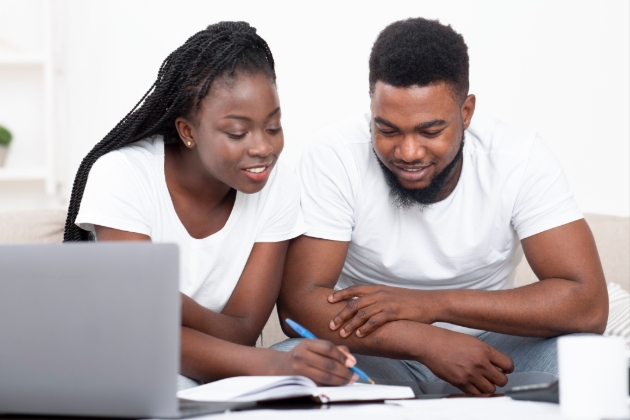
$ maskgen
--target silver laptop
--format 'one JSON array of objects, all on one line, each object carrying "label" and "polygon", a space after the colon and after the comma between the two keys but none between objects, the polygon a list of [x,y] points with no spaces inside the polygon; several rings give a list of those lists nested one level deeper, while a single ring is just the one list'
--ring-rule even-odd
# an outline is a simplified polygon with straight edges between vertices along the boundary
[{"label": "silver laptop", "polygon": [[178,287],[178,247],[172,244],[162,244],[119,242],[115,243],[95,243],[0,246],[0,413],[126,417],[175,417],[221,411],[231,407],[218,404],[194,405],[188,404],[186,412],[181,412],[176,395],[176,383],[179,370],[180,302]]}]

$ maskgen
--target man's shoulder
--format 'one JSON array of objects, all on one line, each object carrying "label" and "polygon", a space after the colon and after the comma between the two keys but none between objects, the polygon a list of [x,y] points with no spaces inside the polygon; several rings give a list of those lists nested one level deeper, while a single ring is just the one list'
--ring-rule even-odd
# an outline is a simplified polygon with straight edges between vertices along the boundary
[{"label": "man's shoulder", "polygon": [[534,141],[537,135],[535,132],[529,132],[509,125],[502,121],[495,118],[484,116],[479,116],[473,118],[469,127],[466,131],[471,136],[466,136],[467,147],[477,152],[485,153],[489,155],[499,156],[505,156],[509,155],[522,157],[526,159]]}]

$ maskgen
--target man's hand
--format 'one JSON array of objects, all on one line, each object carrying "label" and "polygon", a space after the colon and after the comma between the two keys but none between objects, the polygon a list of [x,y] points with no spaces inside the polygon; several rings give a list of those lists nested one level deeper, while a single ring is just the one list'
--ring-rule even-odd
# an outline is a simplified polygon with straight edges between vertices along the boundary
[{"label": "man's hand", "polygon": [[497,386],[505,386],[508,381],[506,373],[511,373],[514,368],[514,363],[510,357],[500,352],[491,346],[472,336],[443,329],[437,327],[435,333],[431,335],[426,351],[421,362],[427,366],[437,377],[451,384],[467,394],[490,394],[495,392]]},{"label": "man's hand", "polygon": [[344,346],[336,346],[330,342],[322,340],[312,340],[308,339],[301,342],[290,351],[285,353],[278,352],[273,361],[269,364],[270,374],[275,375],[301,375],[309,378],[319,385],[330,386],[337,386],[355,382],[359,377],[348,369],[356,365],[356,359],[350,354],[348,348]]},{"label": "man's hand", "polygon": [[378,285],[374,286],[351,286],[345,289],[332,293],[328,298],[328,302],[333,303],[349,300],[344,309],[335,316],[330,322],[330,328],[335,331],[341,327],[339,332],[342,337],[347,337],[355,331],[358,337],[365,337],[386,323],[399,320],[407,320],[429,324],[437,322],[437,310],[439,306],[436,301],[435,294],[430,291],[416,290]]}]

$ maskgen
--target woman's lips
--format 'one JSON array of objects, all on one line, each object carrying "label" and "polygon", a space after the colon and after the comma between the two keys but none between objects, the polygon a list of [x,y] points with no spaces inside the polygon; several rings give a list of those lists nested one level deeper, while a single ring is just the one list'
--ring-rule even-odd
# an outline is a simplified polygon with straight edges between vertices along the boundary
[{"label": "woman's lips", "polygon": [[243,170],[246,176],[251,180],[255,182],[260,182],[266,179],[270,172],[270,165],[266,165],[268,166],[263,166],[244,169]]}]

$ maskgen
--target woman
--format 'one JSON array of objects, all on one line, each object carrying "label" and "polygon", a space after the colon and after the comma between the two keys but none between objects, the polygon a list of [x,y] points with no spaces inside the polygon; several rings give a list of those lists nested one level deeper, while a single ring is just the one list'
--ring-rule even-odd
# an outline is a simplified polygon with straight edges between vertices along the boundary
[{"label": "woman", "polygon": [[[265,41],[246,22],[221,22],[195,34],[164,60],[154,84],[129,114],[84,158],[75,179],[65,230],[64,241],[82,241],[93,235],[99,240],[134,240],[178,243],[180,250],[180,290],[182,294],[181,373],[199,383],[237,375],[304,375],[321,384],[341,385],[358,379],[348,370],[356,361],[346,350],[320,340],[306,340],[288,354],[253,346],[271,312],[279,291],[288,240],[303,233],[299,203],[299,190],[291,171],[278,162],[283,143],[273,57]],[[180,377],[180,387],[194,385],[192,381]]]}]

